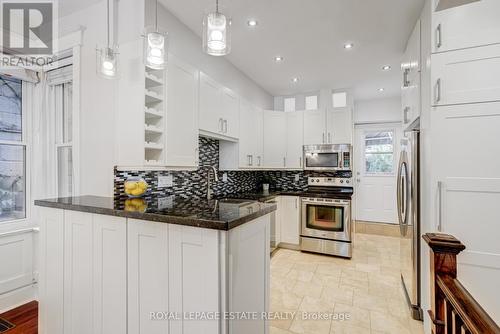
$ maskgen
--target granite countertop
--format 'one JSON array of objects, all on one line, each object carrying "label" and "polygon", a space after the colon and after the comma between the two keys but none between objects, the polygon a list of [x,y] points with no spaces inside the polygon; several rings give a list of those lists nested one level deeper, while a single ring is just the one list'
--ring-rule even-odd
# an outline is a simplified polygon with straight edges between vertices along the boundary
[{"label": "granite countertop", "polygon": [[271,203],[264,203],[248,199],[220,199],[216,200],[198,199],[180,199],[168,200],[168,198],[126,199],[116,200],[110,197],[86,196],[36,200],[35,205],[39,206],[107,215],[131,218],[157,222],[183,225],[220,230],[229,230],[240,225],[270,213],[276,210],[276,205]]}]

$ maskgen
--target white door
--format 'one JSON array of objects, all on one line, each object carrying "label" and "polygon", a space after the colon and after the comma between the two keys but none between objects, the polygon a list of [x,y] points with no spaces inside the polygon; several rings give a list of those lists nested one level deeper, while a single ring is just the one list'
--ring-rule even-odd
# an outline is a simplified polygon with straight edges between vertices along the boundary
[{"label": "white door", "polygon": [[199,88],[199,129],[214,133],[222,133],[223,127],[223,120],[221,116],[220,109],[221,102],[219,85],[209,77],[203,73],[200,73]]},{"label": "white door", "polygon": [[354,149],[355,153],[355,199],[356,203],[355,208],[355,220],[395,224],[398,223],[397,215],[396,188],[397,163],[399,158],[401,131],[399,124],[382,124],[356,127]]},{"label": "white door", "polygon": [[264,112],[264,166],[267,168],[273,167],[274,168],[286,168],[286,154],[287,142],[286,129],[287,131],[286,122],[286,113],[281,111],[274,111],[268,110]]},{"label": "white door", "polygon": [[235,138],[239,138],[239,97],[233,92],[228,89],[224,88],[221,90],[222,110],[223,126],[222,130],[224,135]]},{"label": "white door", "polygon": [[303,168],[303,146],[304,142],[303,137],[303,129],[304,125],[303,118],[303,111],[296,111],[292,112],[286,112],[287,132],[286,168]]},{"label": "white door", "polygon": [[304,111],[304,145],[313,145],[326,143],[326,117],[325,110],[322,109],[318,110],[310,110]]},{"label": "white door", "polygon": [[453,50],[493,44],[500,42],[500,21],[498,15],[500,12],[500,1],[496,0],[483,0],[473,3],[446,10],[433,12],[433,17],[432,21],[433,29],[433,52],[441,52]]},{"label": "white door", "polygon": [[190,66],[171,56],[168,63],[167,112],[166,132],[167,138],[166,146],[167,162],[167,166],[196,167],[198,163],[198,106],[197,102],[198,94],[198,71]]}]

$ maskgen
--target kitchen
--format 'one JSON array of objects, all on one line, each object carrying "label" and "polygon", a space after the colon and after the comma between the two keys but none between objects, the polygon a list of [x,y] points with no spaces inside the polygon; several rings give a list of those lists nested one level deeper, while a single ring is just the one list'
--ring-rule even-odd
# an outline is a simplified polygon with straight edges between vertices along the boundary
[{"label": "kitchen", "polygon": [[[498,49],[500,26],[494,14],[500,9],[497,1],[413,0],[384,0],[367,4],[357,1],[267,2],[176,0],[95,0],[87,2],[61,0],[56,8],[55,62],[45,66],[1,68],[3,109],[1,113],[2,211],[0,226],[0,257],[5,265],[0,271],[0,327],[0,333],[29,333],[11,315],[28,308],[39,333],[429,333],[440,315],[433,300],[429,250],[420,236],[433,232],[453,234],[468,247],[458,258],[458,279],[498,324],[500,305],[491,290],[499,276],[495,203],[500,191],[498,187]],[[152,312],[204,314],[204,318],[151,319]],[[259,313],[253,320],[212,316]]]}]

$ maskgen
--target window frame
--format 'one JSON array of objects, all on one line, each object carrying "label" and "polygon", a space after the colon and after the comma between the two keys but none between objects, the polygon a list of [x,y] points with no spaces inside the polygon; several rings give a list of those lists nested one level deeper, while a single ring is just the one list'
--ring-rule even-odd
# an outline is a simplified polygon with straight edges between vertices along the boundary
[{"label": "window frame", "polygon": [[[397,164],[395,155],[397,154],[396,150],[397,134],[397,128],[373,128],[371,129],[364,129],[363,133],[362,154],[362,164],[363,176],[368,177],[392,177],[396,175],[396,166]],[[373,133],[375,132],[392,132],[393,134],[392,153],[393,157],[392,162],[392,172],[367,172],[366,167],[366,135],[369,133]]]},{"label": "window frame", "polygon": [[31,219],[32,215],[31,208],[31,144],[31,131],[29,131],[31,124],[31,109],[27,107],[27,102],[26,98],[27,94],[25,81],[19,78],[15,78],[21,81],[21,90],[22,94],[21,103],[21,141],[0,140],[0,145],[8,145],[24,147],[24,174],[25,178],[24,182],[25,186],[24,188],[25,194],[25,217],[16,219],[5,220],[0,222],[1,230],[3,230],[6,226],[10,226],[16,224],[22,225],[28,223]]}]

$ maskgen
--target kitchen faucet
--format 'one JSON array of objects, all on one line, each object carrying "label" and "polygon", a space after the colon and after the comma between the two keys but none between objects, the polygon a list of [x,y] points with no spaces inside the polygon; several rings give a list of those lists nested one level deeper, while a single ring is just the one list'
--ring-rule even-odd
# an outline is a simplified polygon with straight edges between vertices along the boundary
[{"label": "kitchen faucet", "polygon": [[211,188],[211,172],[212,174],[212,171],[214,176],[213,181],[217,182],[219,180],[218,176],[218,172],[217,170],[214,166],[210,166],[210,168],[207,173],[207,199],[211,200],[213,195],[213,191]]}]

